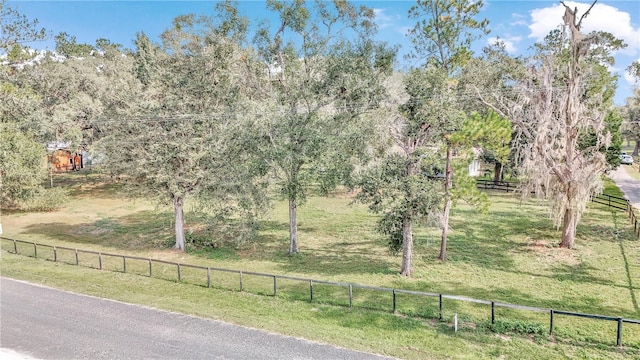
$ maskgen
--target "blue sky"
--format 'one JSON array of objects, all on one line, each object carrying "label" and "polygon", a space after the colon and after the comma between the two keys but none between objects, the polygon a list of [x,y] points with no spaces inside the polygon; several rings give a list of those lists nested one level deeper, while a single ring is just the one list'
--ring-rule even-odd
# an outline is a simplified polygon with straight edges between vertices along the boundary
[{"label": "blue sky", "polygon": [[[143,31],[154,40],[158,40],[158,35],[171,25],[171,20],[178,15],[192,13],[208,15],[214,15],[214,2],[209,1],[34,1],[7,1],[12,6],[31,19],[38,19],[41,25],[53,35],[63,31],[76,37],[79,42],[93,44],[97,38],[105,38],[130,48],[137,32]],[[563,8],[559,1],[535,0],[519,1],[487,0],[480,16],[489,19],[491,34],[473,44],[477,52],[497,37],[504,41],[512,54],[527,54],[531,45],[540,40],[550,31],[561,24]],[[627,42],[628,47],[616,54],[616,65],[612,70],[620,74],[619,87],[615,100],[617,104],[623,104],[625,98],[632,95],[633,80],[624,70],[632,61],[640,59],[640,0],[600,0],[583,23],[583,31],[601,30],[608,31]],[[375,9],[380,39],[401,46],[401,53],[409,51],[409,42],[404,35],[413,22],[407,18],[407,11],[416,1],[354,1],[354,3],[363,4]],[[264,1],[239,1],[241,10],[254,24],[266,17]],[[53,40],[31,44],[34,48],[53,49]],[[591,3],[566,1],[569,6],[575,6],[584,11]]]}]

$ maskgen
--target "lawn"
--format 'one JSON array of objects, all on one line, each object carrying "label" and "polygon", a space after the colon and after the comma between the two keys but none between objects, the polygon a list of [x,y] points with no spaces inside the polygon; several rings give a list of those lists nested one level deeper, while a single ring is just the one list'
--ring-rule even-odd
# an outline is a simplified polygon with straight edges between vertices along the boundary
[{"label": "lawn", "polygon": [[[447,263],[438,262],[439,232],[425,227],[416,228],[415,275],[411,280],[398,275],[401,258],[388,252],[384,238],[374,232],[376,218],[362,205],[353,203],[350,194],[336,193],[328,197],[312,197],[299,208],[300,255],[288,256],[287,206],[279,200],[263,220],[255,241],[237,246],[223,242],[231,238],[227,233],[218,233],[204,215],[185,214],[192,237],[218,239],[216,247],[183,253],[171,250],[172,213],[141,200],[128,200],[116,195],[117,186],[94,175],[70,174],[59,183],[73,183],[72,201],[58,211],[45,213],[5,213],[3,217],[4,236],[46,244],[115,253],[121,253],[191,264],[392,288],[433,292],[546,308],[640,319],[640,242],[634,238],[625,215],[592,203],[579,226],[575,250],[558,249],[559,233],[547,217],[547,208],[535,203],[522,203],[512,194],[492,193],[490,213],[483,216],[464,204],[458,204],[453,212]],[[249,291],[241,292],[185,284],[139,276],[78,267],[12,255],[2,251],[2,275],[110,298],[220,319],[356,349],[405,358],[564,358],[640,358],[640,325],[624,324],[623,348],[615,348],[615,322],[557,317],[553,336],[548,336],[548,315],[503,309],[497,311],[498,322],[490,331],[487,306],[449,301],[445,302],[444,321],[437,321],[437,300],[403,308],[404,312],[422,317],[394,315],[387,311],[368,311],[305,301],[280,290],[277,297],[255,295],[268,292],[269,285],[248,282]],[[458,313],[463,324],[457,334],[451,330],[453,314]],[[371,303],[384,302],[369,294]]]}]

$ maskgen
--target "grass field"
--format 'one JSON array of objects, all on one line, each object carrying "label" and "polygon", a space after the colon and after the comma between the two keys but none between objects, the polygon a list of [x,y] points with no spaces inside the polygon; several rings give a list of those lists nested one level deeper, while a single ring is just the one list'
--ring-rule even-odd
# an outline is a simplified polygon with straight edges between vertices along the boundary
[{"label": "grass field", "polygon": [[[375,286],[449,294],[531,306],[640,319],[640,241],[635,239],[623,213],[614,212],[593,203],[579,226],[575,250],[558,249],[559,233],[548,218],[545,207],[534,203],[521,204],[513,195],[496,193],[492,195],[489,215],[481,215],[462,203],[454,209],[447,263],[438,262],[439,232],[421,226],[416,230],[415,276],[409,280],[398,275],[401,258],[388,253],[384,239],[374,232],[376,217],[368,213],[363,205],[353,204],[349,194],[337,193],[327,198],[313,197],[299,209],[300,255],[288,256],[287,206],[279,201],[262,222],[256,241],[240,246],[227,245],[185,253],[171,251],[172,213],[141,200],[132,201],[116,196],[116,187],[93,175],[69,174],[59,182],[72,186],[73,200],[59,211],[44,213],[3,213],[4,236],[46,244],[138,256],[199,265],[269,273]],[[218,319],[366,351],[407,358],[640,358],[640,325],[624,324],[623,348],[615,348],[616,323],[558,316],[552,336],[548,336],[548,315],[503,309],[497,311],[498,322],[491,328],[486,306],[449,301],[445,303],[444,321],[437,321],[437,303],[430,299],[404,307],[404,313],[424,316],[416,317],[305,302],[292,284],[282,283],[277,297],[255,295],[270,292],[270,285],[259,279],[246,278],[247,291],[241,292],[176,283],[169,267],[153,269],[161,279],[90,269],[13,255],[2,251],[1,275],[110,298]],[[229,239],[229,234],[218,234],[204,216],[191,217],[185,215],[192,237]],[[370,308],[386,301],[374,294],[359,294]],[[456,312],[462,320],[461,331],[453,333],[450,321]],[[202,284],[202,273],[184,273],[187,282]],[[318,296],[331,293],[333,289],[317,287]],[[119,264],[104,264],[116,270]]]}]

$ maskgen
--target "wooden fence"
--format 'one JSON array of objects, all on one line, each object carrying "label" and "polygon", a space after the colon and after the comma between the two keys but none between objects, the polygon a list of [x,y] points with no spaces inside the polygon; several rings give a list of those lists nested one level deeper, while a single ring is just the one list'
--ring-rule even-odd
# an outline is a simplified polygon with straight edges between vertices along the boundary
[{"label": "wooden fence", "polygon": [[[2,250],[16,254],[104,270],[116,271],[180,282],[185,282],[210,288],[214,285],[212,275],[216,273],[234,274],[235,279],[225,283],[220,279],[215,284],[217,288],[235,291],[247,291],[245,284],[248,276],[268,279],[268,284],[252,284],[263,289],[257,294],[277,296],[279,290],[284,289],[277,284],[283,281],[292,281],[298,283],[298,287],[284,287],[288,290],[299,295],[304,291],[309,302],[318,302],[352,308],[357,306],[363,309],[385,311],[415,316],[415,313],[399,310],[399,296],[405,296],[437,299],[437,316],[438,320],[443,320],[444,300],[450,300],[485,305],[489,307],[491,325],[496,323],[496,308],[505,308],[530,312],[545,313],[549,315],[549,334],[553,334],[555,317],[559,315],[617,322],[616,346],[623,346],[623,324],[640,324],[640,320],[627,318],[574,312],[506,303],[445,294],[335,282],[272,274],[179,263],[157,259],[87,250],[44,244],[8,238],[0,237]],[[341,296],[340,292],[318,292],[313,289],[319,285],[323,285],[344,290],[341,298],[348,297],[348,302],[341,302],[335,298]],[[174,276],[165,277],[166,271],[154,276],[154,268],[163,265],[169,266],[175,269]],[[378,296],[371,296],[373,300],[357,299],[357,292],[354,296],[354,290],[359,290],[364,298],[364,290],[373,292]],[[190,279],[185,279],[185,269],[197,270],[199,275],[190,274]],[[323,295],[325,299],[318,299]],[[303,300],[302,296],[296,299]],[[434,310],[430,314],[436,314]]]},{"label": "wooden fence", "polygon": [[[637,210],[633,207],[627,199],[606,194],[600,194],[592,197],[591,201],[600,204],[606,205],[611,208],[623,211],[625,211],[630,222],[634,229],[634,233],[640,240],[640,215]],[[519,183],[510,181],[500,181],[496,182],[492,180],[477,180],[477,187],[483,190],[514,191],[519,191]]]}]

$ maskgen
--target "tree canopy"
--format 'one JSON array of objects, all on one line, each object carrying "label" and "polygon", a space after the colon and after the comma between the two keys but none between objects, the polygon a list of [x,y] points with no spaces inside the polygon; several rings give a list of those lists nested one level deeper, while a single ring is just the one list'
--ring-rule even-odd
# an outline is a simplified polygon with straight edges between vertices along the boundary
[{"label": "tree canopy", "polygon": [[264,142],[263,149],[264,159],[277,180],[281,194],[289,201],[290,229],[289,253],[299,252],[297,225],[297,207],[304,201],[309,187],[314,184],[320,184],[321,190],[326,191],[348,180],[353,170],[354,161],[363,155],[367,145],[366,117],[361,116],[374,107],[385,94],[381,81],[391,69],[393,51],[382,44],[375,42],[372,37],[375,30],[373,9],[357,6],[345,1],[316,1],[311,4],[301,1],[267,1],[267,8],[277,15],[278,26],[263,28],[258,32],[255,43],[268,74],[266,81],[261,81],[261,105],[268,117],[263,125]]},{"label": "tree canopy", "polygon": [[188,15],[177,17],[172,26],[161,35],[162,44],[153,44],[143,32],[137,35],[135,52],[129,58],[131,75],[136,81],[130,84],[129,91],[109,99],[114,112],[97,123],[104,135],[99,145],[106,158],[107,171],[121,176],[129,189],[138,195],[143,194],[173,207],[175,218],[175,249],[185,250],[184,207],[186,200],[199,201],[199,206],[226,216],[240,212],[247,223],[251,223],[250,217],[261,204],[263,198],[254,179],[259,174],[250,163],[252,142],[246,139],[252,136],[252,118],[241,116],[247,113],[249,92],[244,79],[252,78],[251,55],[238,43],[244,35],[243,18],[239,17],[231,3],[222,3],[217,5],[218,19]]},{"label": "tree canopy", "polygon": [[[609,168],[606,153],[611,146],[613,127],[607,127],[606,117],[612,110],[611,89],[615,87],[615,81],[604,68],[604,62],[612,61],[610,52],[625,45],[609,34],[597,32],[585,35],[580,31],[582,23],[591,9],[581,15],[565,5],[564,28],[550,33],[543,44],[537,44],[537,53],[525,62],[513,62],[517,71],[507,71],[508,76],[496,86],[487,85],[482,87],[477,83],[473,86],[483,103],[513,122],[518,140],[520,168],[523,186],[522,195],[527,196],[532,192],[549,201],[554,222],[562,229],[561,247],[573,247],[578,223],[587,203],[593,195],[602,189],[601,175]],[[615,126],[616,121],[612,114],[608,123]]]}]

